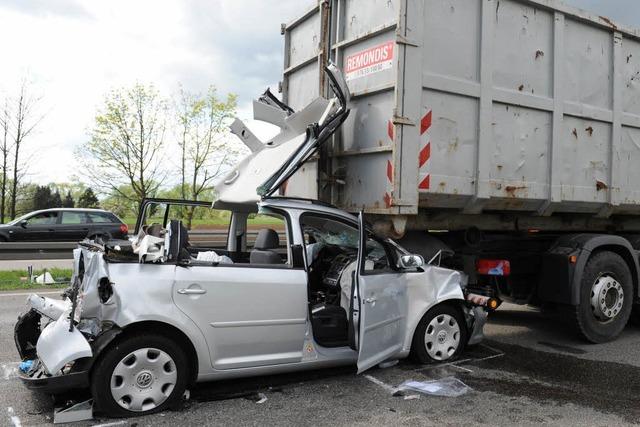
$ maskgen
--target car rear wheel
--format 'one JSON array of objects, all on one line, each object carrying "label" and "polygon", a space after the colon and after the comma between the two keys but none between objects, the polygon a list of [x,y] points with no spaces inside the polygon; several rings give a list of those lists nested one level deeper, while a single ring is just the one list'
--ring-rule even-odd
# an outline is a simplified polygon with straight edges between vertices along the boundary
[{"label": "car rear wheel", "polygon": [[599,343],[610,341],[619,335],[627,323],[631,315],[633,295],[633,286],[631,274],[628,265],[620,255],[609,251],[602,251],[591,256],[584,269],[581,283],[579,304],[573,308],[576,327],[583,337],[590,342]]},{"label": "car rear wheel", "polygon": [[429,363],[447,361],[452,360],[458,356],[466,344],[468,335],[466,325],[462,315],[455,307],[445,304],[441,304],[429,310],[421,320],[414,334],[412,345],[412,354],[417,361],[424,364]]},{"label": "car rear wheel", "polygon": [[164,410],[178,403],[184,393],[188,379],[188,365],[185,353],[176,343],[169,338],[157,335],[132,335],[121,340],[107,350],[93,368],[91,389],[93,397],[98,409],[109,416],[129,416],[144,415]]}]

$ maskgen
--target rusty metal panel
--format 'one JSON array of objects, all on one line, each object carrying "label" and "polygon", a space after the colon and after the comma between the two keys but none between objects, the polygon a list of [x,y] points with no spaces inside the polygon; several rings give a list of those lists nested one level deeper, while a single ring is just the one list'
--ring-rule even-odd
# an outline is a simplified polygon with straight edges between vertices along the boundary
[{"label": "rusty metal panel", "polygon": [[506,1],[497,6],[494,16],[494,56],[493,81],[495,86],[509,90],[553,98],[553,36],[554,15],[552,11],[541,10],[528,4]]},{"label": "rusty metal panel", "polygon": [[[486,204],[486,209],[503,209],[507,206],[516,210],[534,210],[541,202],[547,198],[548,186],[547,182],[551,142],[552,114],[549,112],[509,105],[494,103],[493,110],[491,145],[487,147],[493,156],[488,174],[491,183],[490,190],[491,201]],[[521,199],[520,203],[513,204],[513,199]]]},{"label": "rusty metal panel", "polygon": [[[349,209],[392,215],[412,215],[419,209],[430,214],[455,211],[466,218],[475,213],[474,225],[492,227],[488,212],[508,212],[541,217],[539,224],[559,213],[578,213],[606,219],[614,215],[640,213],[639,167],[640,157],[640,32],[551,0],[329,0],[331,12],[329,57],[345,70],[352,99],[352,113],[331,148],[329,165],[321,165],[319,173],[331,189],[329,201]],[[306,104],[315,92],[304,85],[317,69],[310,62],[289,74],[289,103]],[[391,59],[386,56],[385,46],[392,46]]]},{"label": "rusty metal panel", "polygon": [[465,0],[425,0],[424,24],[425,28],[421,43],[426,53],[423,57],[423,70],[428,73],[468,81],[479,82],[480,76],[480,49],[479,40],[481,28],[481,16],[482,2]]},{"label": "rusty metal panel", "polygon": [[565,57],[563,58],[565,78],[565,101],[578,103],[600,108],[606,110],[612,110],[612,59],[613,45],[611,32],[603,29],[590,27],[574,20],[565,20]]},{"label": "rusty metal panel", "polygon": [[637,116],[640,115],[640,42],[626,38],[623,42],[623,111]]}]

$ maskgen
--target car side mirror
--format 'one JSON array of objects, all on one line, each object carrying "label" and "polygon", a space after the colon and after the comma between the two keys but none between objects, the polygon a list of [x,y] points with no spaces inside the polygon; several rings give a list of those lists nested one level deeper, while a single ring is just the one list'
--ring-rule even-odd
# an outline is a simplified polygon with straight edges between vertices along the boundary
[{"label": "car side mirror", "polygon": [[27,228],[28,221],[27,220],[23,220],[20,222],[20,226],[24,228]]},{"label": "car side mirror", "polygon": [[404,269],[411,269],[423,267],[425,264],[423,257],[421,255],[411,254],[409,255],[404,255],[400,257],[399,262],[400,267]]}]

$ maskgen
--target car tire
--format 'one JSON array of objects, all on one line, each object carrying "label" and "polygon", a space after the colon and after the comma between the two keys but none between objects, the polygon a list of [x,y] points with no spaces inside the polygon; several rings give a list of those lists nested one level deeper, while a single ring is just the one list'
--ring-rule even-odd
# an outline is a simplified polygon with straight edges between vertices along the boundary
[{"label": "car tire", "polygon": [[411,352],[414,359],[418,362],[424,364],[441,362],[453,360],[458,357],[462,350],[465,346],[468,339],[468,332],[462,313],[455,307],[449,304],[441,304],[427,311],[419,323],[414,334]]},{"label": "car tire", "polygon": [[186,388],[189,377],[187,357],[185,353],[176,342],[167,337],[153,334],[133,334],[120,339],[105,351],[93,367],[91,375],[91,390],[96,409],[109,416],[119,417],[140,416],[162,411],[175,406],[180,402]]},{"label": "car tire", "polygon": [[572,308],[575,326],[584,339],[593,343],[604,343],[612,340],[620,334],[626,325],[631,315],[633,300],[633,283],[630,270],[624,259],[616,253],[608,251],[602,251],[591,255],[584,269],[580,287],[580,295],[579,304]]}]

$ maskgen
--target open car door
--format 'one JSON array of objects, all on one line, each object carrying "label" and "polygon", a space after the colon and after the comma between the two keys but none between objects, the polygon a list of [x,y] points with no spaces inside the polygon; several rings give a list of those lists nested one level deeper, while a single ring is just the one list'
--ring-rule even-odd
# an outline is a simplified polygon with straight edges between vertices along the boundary
[{"label": "open car door", "polygon": [[364,268],[367,264],[368,244],[370,240],[364,221],[364,216],[361,211],[359,218],[360,241],[358,248],[358,265],[352,292],[352,304],[350,320],[356,323],[357,336],[352,332],[350,336],[351,346],[358,351],[358,374],[392,357],[402,349],[406,328],[407,306],[407,286],[406,273],[400,272],[379,272]]},{"label": "open car door", "polygon": [[260,198],[272,196],[286,180],[290,178],[330,137],[348,116],[348,89],[341,73],[332,63],[325,68],[334,96],[330,99],[318,98],[302,110],[295,112],[280,102],[267,91],[259,100],[254,102],[254,118],[268,122],[280,127],[281,131],[272,141],[266,142],[261,141],[238,119],[231,126],[231,131],[239,137],[252,152],[244,159],[219,182],[215,186],[218,197],[213,207],[233,210],[254,209]]}]

